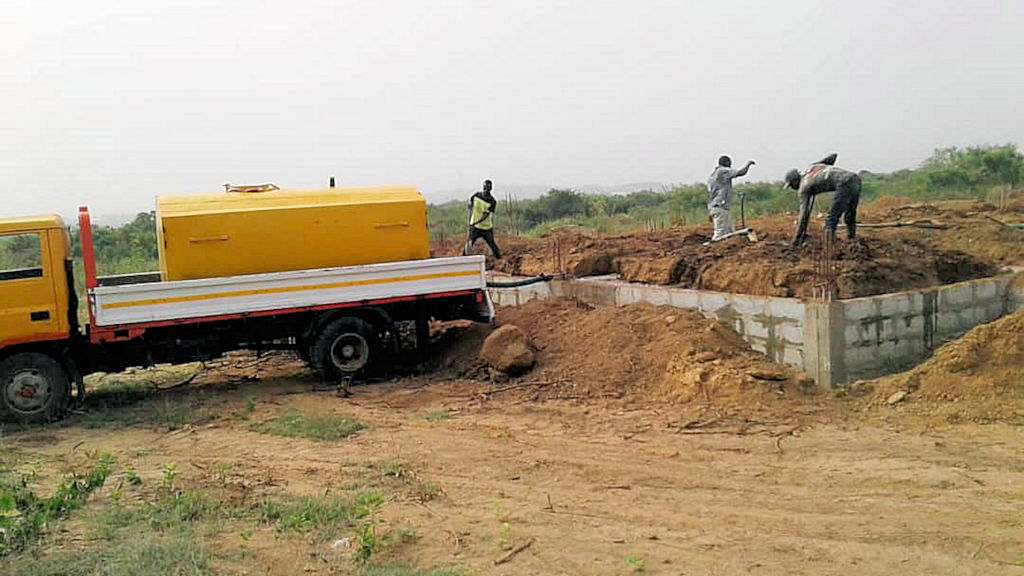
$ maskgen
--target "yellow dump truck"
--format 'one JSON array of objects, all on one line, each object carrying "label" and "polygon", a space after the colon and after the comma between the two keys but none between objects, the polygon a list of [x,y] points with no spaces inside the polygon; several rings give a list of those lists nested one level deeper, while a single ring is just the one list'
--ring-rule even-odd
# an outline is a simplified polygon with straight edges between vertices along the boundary
[{"label": "yellow dump truck", "polygon": [[387,365],[403,349],[398,326],[407,323],[415,329],[415,348],[422,351],[428,342],[428,322],[433,319],[493,320],[493,308],[487,293],[483,256],[429,258],[425,200],[415,189],[404,187],[304,190],[242,190],[212,195],[161,197],[157,199],[158,272],[106,277],[97,277],[89,211],[80,207],[79,216],[88,322],[79,326],[68,228],[58,216],[0,219],[0,419],[37,423],[59,418],[76,395],[84,398],[83,374],[164,363],[179,363],[213,358],[233,349],[293,349],[326,381],[346,380]]}]

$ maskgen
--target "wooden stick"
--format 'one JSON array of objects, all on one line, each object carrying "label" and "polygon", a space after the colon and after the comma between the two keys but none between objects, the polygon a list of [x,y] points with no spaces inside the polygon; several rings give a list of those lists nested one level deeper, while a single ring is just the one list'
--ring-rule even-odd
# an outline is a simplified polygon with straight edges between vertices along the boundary
[{"label": "wooden stick", "polygon": [[521,545],[515,548],[509,552],[504,556],[498,559],[494,560],[494,565],[498,565],[503,564],[509,561],[513,558],[518,554],[530,547],[533,543],[535,539],[532,537]]},{"label": "wooden stick", "polygon": [[909,221],[900,221],[877,223],[857,223],[858,228],[866,228],[870,229],[885,228],[912,227],[926,229],[948,229],[948,225],[941,222],[937,222],[932,220],[911,220]]},{"label": "wooden stick", "polygon": [[1015,230],[1016,227],[1013,225],[1002,221],[998,219],[987,214],[984,214],[984,217],[997,223]]}]

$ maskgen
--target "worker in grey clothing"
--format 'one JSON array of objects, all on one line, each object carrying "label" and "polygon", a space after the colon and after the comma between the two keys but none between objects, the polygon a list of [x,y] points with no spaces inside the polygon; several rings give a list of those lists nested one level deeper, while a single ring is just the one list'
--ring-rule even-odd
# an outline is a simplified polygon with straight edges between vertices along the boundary
[{"label": "worker in grey clothing", "polygon": [[827,236],[830,241],[835,241],[837,228],[840,217],[844,220],[849,238],[854,239],[856,235],[856,215],[861,189],[861,180],[859,174],[834,166],[838,155],[834,153],[812,164],[802,173],[795,169],[790,170],[785,176],[785,187],[795,189],[800,195],[800,216],[796,231],[792,241],[792,246],[796,247],[806,239],[808,222],[813,204],[813,199],[817,194],[835,192],[832,205],[827,216],[825,227]]},{"label": "worker in grey clothing", "polygon": [[714,232],[712,242],[734,232],[730,211],[732,192],[732,179],[746,175],[750,167],[756,163],[750,159],[742,169],[732,169],[731,160],[729,156],[724,155],[719,158],[718,165],[711,174],[707,182],[708,194],[708,210],[714,224]]}]

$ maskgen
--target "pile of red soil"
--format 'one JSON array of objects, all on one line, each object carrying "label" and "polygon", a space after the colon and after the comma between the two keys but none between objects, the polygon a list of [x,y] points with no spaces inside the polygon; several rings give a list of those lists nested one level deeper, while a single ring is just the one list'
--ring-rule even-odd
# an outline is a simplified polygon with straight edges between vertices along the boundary
[{"label": "pile of red soil", "polygon": [[[701,244],[710,238],[710,226],[673,227],[665,230],[606,235],[565,228],[540,238],[501,237],[503,259],[487,263],[489,268],[514,275],[563,274],[576,277],[616,273],[628,281],[767,296],[812,297],[821,281],[817,272],[821,265],[823,225],[819,219],[812,220],[810,241],[795,250],[788,245],[794,229],[793,215],[748,220],[761,240],[753,245],[740,237],[705,247]],[[924,288],[990,276],[1004,266],[1024,264],[1020,249],[1022,233],[1003,223],[1024,220],[1024,199],[1014,197],[1002,212],[982,201],[959,201],[924,203],[888,198],[862,210],[861,223],[903,223],[926,220],[939,223],[942,229],[909,227],[861,229],[857,241],[848,241],[842,228],[836,249],[838,297],[850,298]]]},{"label": "pile of red soil", "polygon": [[1024,424],[1024,309],[990,323],[977,326],[962,337],[939,348],[930,359],[908,372],[863,383],[858,386],[870,391],[866,402],[870,408],[925,416],[930,420],[943,422],[1001,422]]},{"label": "pile of red soil", "polygon": [[792,410],[794,406],[817,402],[816,389],[806,375],[774,362],[754,351],[729,327],[690,311],[645,305],[594,308],[571,300],[554,299],[532,302],[518,308],[502,308],[499,313],[499,322],[514,324],[526,331],[537,351],[537,364],[527,379],[538,384],[536,398],[559,398],[585,401],[598,398],[625,398],[642,402],[689,404],[711,407],[721,414]]}]

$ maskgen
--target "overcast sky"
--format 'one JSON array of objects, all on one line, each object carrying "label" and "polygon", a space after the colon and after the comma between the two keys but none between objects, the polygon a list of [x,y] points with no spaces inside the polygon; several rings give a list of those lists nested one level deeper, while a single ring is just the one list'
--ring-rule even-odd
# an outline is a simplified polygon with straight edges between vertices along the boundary
[{"label": "overcast sky", "polygon": [[1024,141],[1024,1],[696,1],[506,0],[500,1],[207,0],[0,0],[0,216],[42,212],[71,213],[82,203],[99,214],[151,210],[155,194],[217,192],[222,184],[272,181],[284,187],[322,187],[333,173],[342,185],[413,184],[437,201],[456,190],[473,191],[483,178],[492,178],[500,195],[503,184],[559,186],[704,181],[720,153],[759,161],[748,178],[778,180],[785,171],[837,150],[842,167],[883,171],[915,166],[936,147]]}]

